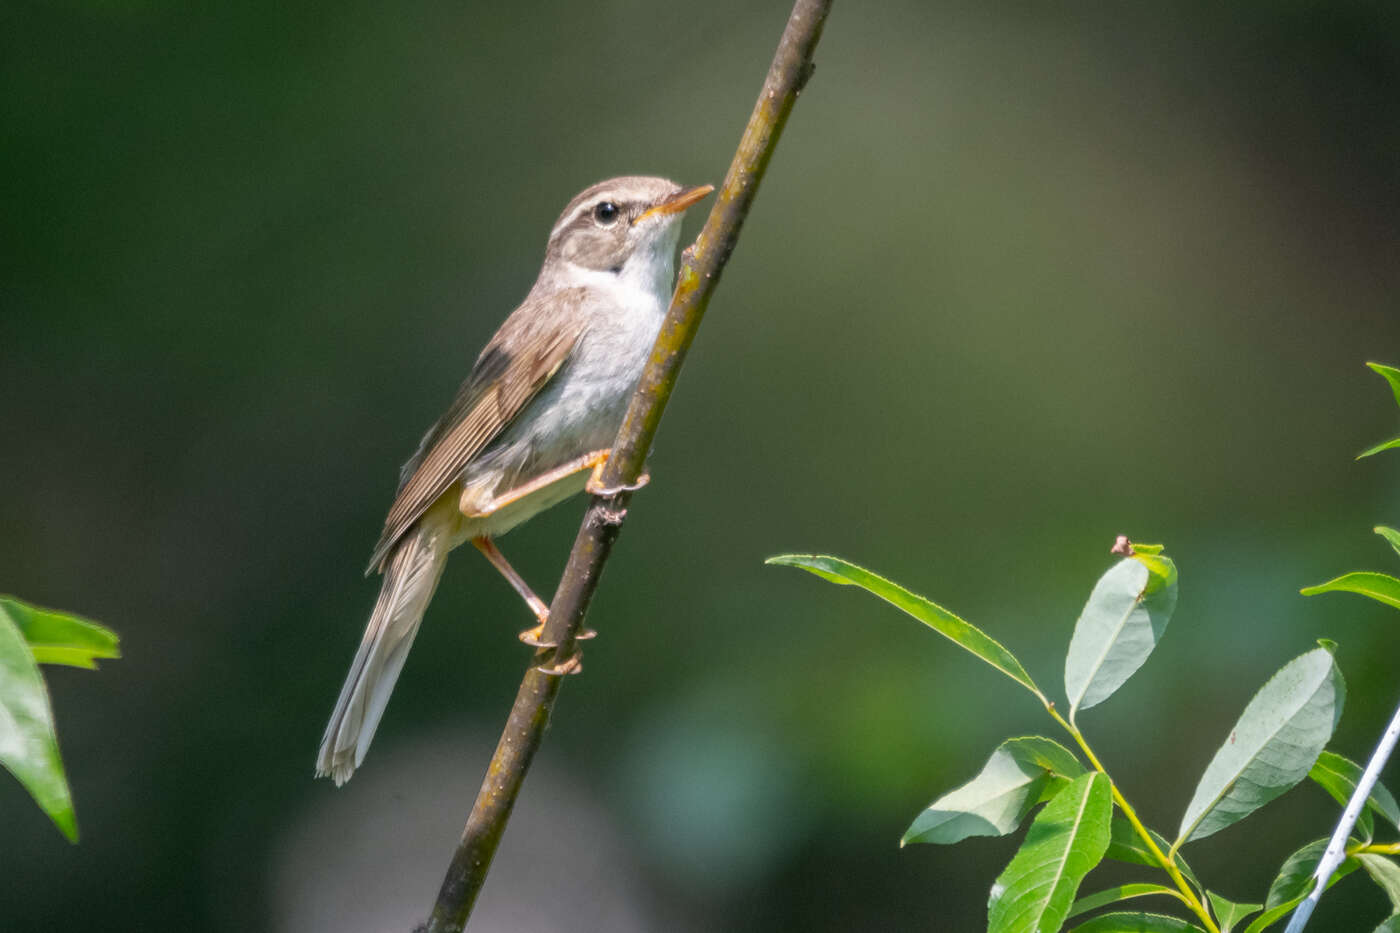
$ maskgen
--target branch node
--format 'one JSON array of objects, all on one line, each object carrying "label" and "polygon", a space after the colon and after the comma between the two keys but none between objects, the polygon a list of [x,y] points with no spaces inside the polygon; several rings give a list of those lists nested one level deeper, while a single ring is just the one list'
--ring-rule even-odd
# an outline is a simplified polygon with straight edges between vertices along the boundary
[{"label": "branch node", "polygon": [[801,65],[796,84],[795,95],[800,95],[813,75],[816,69],[816,61],[808,60]]},{"label": "branch node", "polygon": [[597,510],[597,515],[599,519],[603,524],[613,526],[622,526],[627,513],[627,508],[612,509],[601,505]]}]

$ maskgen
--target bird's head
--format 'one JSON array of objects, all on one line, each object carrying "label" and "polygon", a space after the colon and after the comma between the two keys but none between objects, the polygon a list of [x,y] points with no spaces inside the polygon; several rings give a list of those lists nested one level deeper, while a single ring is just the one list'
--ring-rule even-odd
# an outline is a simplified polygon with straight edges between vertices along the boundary
[{"label": "bird's head", "polygon": [[714,190],[712,185],[687,187],[659,177],[629,176],[611,179],[591,186],[572,199],[551,231],[546,253],[546,265],[572,266],[595,272],[640,278],[659,265],[669,276],[683,212]]}]

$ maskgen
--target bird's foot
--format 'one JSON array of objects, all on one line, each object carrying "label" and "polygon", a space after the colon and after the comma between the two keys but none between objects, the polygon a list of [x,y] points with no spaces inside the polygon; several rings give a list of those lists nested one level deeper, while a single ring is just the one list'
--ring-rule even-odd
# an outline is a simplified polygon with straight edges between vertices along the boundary
[{"label": "bird's foot", "polygon": [[519,633],[518,637],[521,642],[536,648],[551,648],[558,646],[554,643],[546,643],[543,639],[543,633],[545,626],[545,622],[541,621],[538,625]]},{"label": "bird's foot", "polygon": [[602,471],[606,461],[596,466],[585,486],[585,490],[588,494],[598,496],[611,496],[623,492],[634,492],[640,490],[649,483],[651,478],[649,472],[645,472],[640,475],[635,483],[612,486],[606,486],[601,483]]},{"label": "bird's foot", "polygon": [[[543,634],[547,618],[536,626],[521,632],[518,637],[521,642],[536,648],[558,648],[558,642],[544,641]],[[580,641],[594,639],[597,635],[596,630],[582,628],[574,639]]]},{"label": "bird's foot", "polygon": [[558,676],[577,674],[582,673],[581,652],[576,651],[572,655],[560,661],[538,665],[535,669],[547,675]]}]

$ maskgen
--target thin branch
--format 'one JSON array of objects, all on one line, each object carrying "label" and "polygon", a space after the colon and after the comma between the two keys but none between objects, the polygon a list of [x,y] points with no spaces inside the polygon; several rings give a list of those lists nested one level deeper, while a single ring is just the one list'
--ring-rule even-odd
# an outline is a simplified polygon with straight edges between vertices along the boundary
[{"label": "thin branch", "polygon": [[1327,886],[1327,882],[1346,856],[1346,842],[1400,736],[1400,707],[1395,713],[1365,769],[1330,839],[1313,877],[1314,885],[1307,898],[1300,903],[1294,911],[1285,933],[1301,933]]},{"label": "thin branch", "polygon": [[685,252],[672,302],[601,477],[602,486],[616,492],[592,497],[554,597],[542,640],[559,646],[538,651],[527,671],[428,922],[419,929],[425,933],[457,933],[463,929],[482,886],[532,758],[539,747],[563,678],[540,671],[542,665],[556,666],[576,657],[575,640],[631,499],[630,487],[636,484],[685,357],[739,233],[796,98],[814,69],[812,58],[832,0],[797,0],[750,118],[714,206],[694,246]]}]

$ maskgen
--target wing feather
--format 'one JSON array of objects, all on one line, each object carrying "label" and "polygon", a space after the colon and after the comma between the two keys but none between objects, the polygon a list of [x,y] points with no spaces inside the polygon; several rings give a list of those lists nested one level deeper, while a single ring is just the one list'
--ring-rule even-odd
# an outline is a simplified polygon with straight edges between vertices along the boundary
[{"label": "wing feather", "polygon": [[530,298],[508,318],[485,348],[446,414],[427,432],[414,456],[402,468],[400,486],[371,559],[369,572],[379,569],[390,550],[434,502],[453,486],[473,459],[495,439],[562,367],[584,330],[585,316],[577,312],[584,290],[574,289],[542,299]]}]

